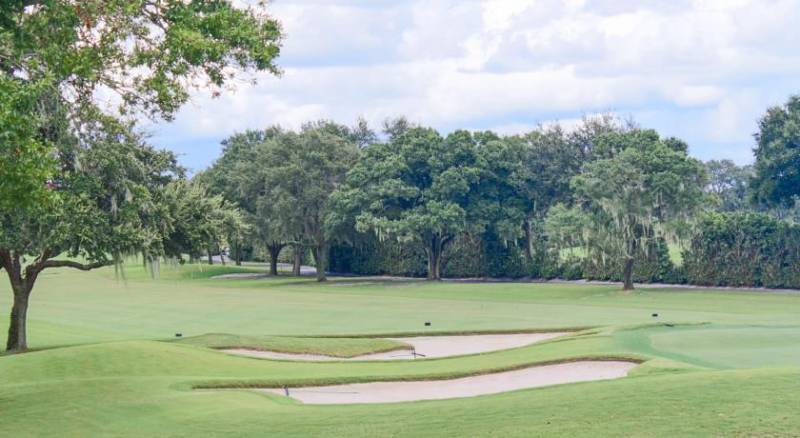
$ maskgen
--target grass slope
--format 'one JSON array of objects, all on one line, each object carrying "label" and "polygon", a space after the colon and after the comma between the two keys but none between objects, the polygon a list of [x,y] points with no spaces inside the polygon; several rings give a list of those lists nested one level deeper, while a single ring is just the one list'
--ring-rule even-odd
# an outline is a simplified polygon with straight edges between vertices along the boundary
[{"label": "grass slope", "polygon": [[408,349],[412,348],[409,345],[388,339],[376,338],[332,338],[323,343],[317,338],[279,336],[247,336],[228,334],[206,334],[197,336],[175,340],[176,343],[199,346],[216,349],[241,348],[289,353],[304,353],[325,355],[344,358],[348,358],[366,354]]},{"label": "grass slope", "polygon": [[[111,269],[88,273],[57,270],[46,273],[34,293],[31,311],[31,347],[43,349],[25,354],[0,356],[0,436],[512,436],[738,436],[788,436],[800,431],[800,418],[794,413],[800,402],[800,295],[649,290],[623,295],[616,287],[550,284],[385,282],[344,280],[322,285],[298,279],[222,280],[209,278],[239,268],[163,267],[160,280],[150,280],[142,269],[129,268],[126,282],[115,282]],[[649,359],[626,379],[566,385],[464,399],[379,405],[323,406],[302,405],[281,397],[245,390],[193,390],[205,386],[247,387],[444,378],[585,357],[625,357]],[[321,363],[262,360],[232,356],[212,349],[231,342],[272,349],[283,348],[348,355],[383,348],[386,341],[366,338],[336,338],[308,336],[441,331],[514,330],[584,326],[599,327],[528,347],[484,354],[407,362],[343,362]],[[0,308],[8,308],[10,292],[0,285]],[[193,336],[172,343],[175,331]]]}]

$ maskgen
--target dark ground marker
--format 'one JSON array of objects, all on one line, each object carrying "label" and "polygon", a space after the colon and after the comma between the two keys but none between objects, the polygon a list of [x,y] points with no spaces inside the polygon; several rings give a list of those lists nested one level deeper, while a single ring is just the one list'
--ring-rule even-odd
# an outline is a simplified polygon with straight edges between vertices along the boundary
[{"label": "dark ground marker", "polygon": [[175,337],[178,338],[182,337],[182,333],[175,333]]},{"label": "dark ground marker", "polygon": [[424,325],[427,326],[431,326],[431,322],[425,322]]}]

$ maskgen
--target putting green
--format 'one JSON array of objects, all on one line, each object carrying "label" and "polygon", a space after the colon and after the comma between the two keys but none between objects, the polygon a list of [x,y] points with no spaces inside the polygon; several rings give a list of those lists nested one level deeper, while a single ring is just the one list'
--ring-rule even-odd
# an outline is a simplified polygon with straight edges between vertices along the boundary
[{"label": "putting green", "polygon": [[720,368],[750,368],[774,366],[800,366],[800,327],[720,327],[710,326],[708,327],[653,334],[650,339],[654,349],[670,354],[678,354],[692,357]]},{"label": "putting green", "polygon": [[[216,274],[242,271],[231,267],[163,267],[161,279],[152,281],[140,267],[127,268],[127,282],[115,282],[112,269],[88,273],[60,270],[48,271],[34,292],[30,314],[30,342],[34,352],[0,357],[0,436],[264,436],[427,436],[431,435],[496,436],[564,435],[574,436],[625,435],[649,436],[790,435],[800,429],[800,418],[794,413],[800,400],[800,295],[703,291],[643,290],[624,295],[616,286],[558,284],[344,281],[319,284],[307,279],[214,280]],[[459,399],[356,406],[312,406],[248,389],[269,386],[318,386],[376,381],[447,379],[562,361],[595,358],[636,358],[648,361],[619,380],[571,384]],[[482,354],[419,361],[303,363],[235,357],[209,348],[233,341],[252,347],[276,347],[345,357],[395,346],[362,335],[453,333],[587,327],[597,327],[540,344]],[[0,285],[0,310],[7,315],[10,293],[6,284]],[[175,331],[184,334],[183,341],[173,342]],[[197,388],[241,388],[223,391]]]}]

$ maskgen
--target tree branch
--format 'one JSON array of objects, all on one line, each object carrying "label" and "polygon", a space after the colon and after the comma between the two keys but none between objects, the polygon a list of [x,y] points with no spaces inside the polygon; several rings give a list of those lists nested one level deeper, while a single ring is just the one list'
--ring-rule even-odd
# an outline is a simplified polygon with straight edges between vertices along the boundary
[{"label": "tree branch", "polygon": [[87,271],[98,268],[112,265],[114,262],[110,260],[91,263],[89,264],[84,264],[77,262],[69,260],[46,260],[41,265],[42,269],[58,267],[67,267]]},{"label": "tree branch", "polygon": [[446,245],[453,241],[453,240],[455,237],[455,235],[450,235],[448,236],[443,238],[441,244],[442,251],[444,249]]}]

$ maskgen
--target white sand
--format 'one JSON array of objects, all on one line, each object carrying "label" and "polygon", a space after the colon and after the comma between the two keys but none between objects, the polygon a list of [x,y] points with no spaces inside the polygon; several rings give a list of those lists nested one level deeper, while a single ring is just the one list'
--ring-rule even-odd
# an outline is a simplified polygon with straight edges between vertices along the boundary
[{"label": "white sand", "polygon": [[411,345],[414,350],[401,350],[363,355],[344,359],[326,355],[285,353],[247,349],[224,349],[223,351],[233,354],[260,358],[309,361],[360,360],[393,360],[446,357],[495,351],[525,346],[568,334],[568,332],[549,332],[547,333],[526,333],[504,334],[449,336],[435,336],[388,338],[393,340]]},{"label": "white sand", "polygon": [[[405,382],[381,382],[298,388],[289,388],[289,396],[304,403],[317,404],[383,403],[468,397],[560,384],[620,378],[626,376],[636,363],[621,361],[582,361],[534,367],[512,371],[446,380]],[[285,395],[284,389],[271,389],[258,389],[272,394]]]}]

